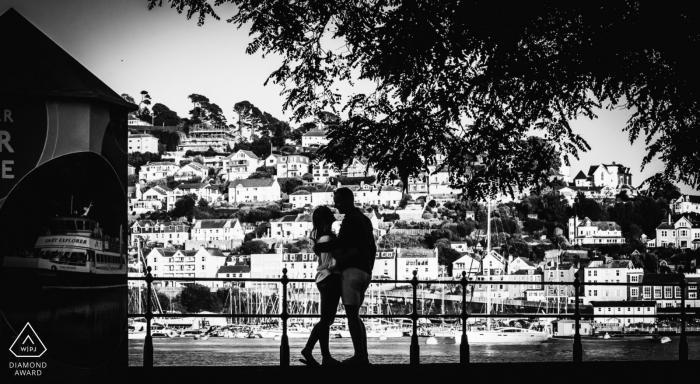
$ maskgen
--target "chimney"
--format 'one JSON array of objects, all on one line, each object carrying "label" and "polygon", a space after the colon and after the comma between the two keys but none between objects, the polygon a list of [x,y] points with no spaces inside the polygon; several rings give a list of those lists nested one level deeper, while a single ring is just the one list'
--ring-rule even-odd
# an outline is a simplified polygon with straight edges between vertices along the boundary
[{"label": "chimney", "polygon": [[671,214],[669,211],[668,218],[668,224],[670,225],[672,224],[671,219]]}]

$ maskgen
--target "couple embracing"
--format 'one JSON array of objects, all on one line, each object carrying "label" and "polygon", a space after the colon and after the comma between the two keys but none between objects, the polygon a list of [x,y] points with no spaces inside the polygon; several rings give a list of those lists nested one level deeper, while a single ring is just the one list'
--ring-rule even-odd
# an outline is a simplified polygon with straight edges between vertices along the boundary
[{"label": "couple embracing", "polygon": [[319,264],[317,269],[316,282],[320,295],[320,320],[314,327],[305,348],[301,352],[303,359],[299,360],[306,365],[320,365],[312,356],[313,348],[318,340],[321,349],[323,365],[341,363],[331,356],[329,349],[330,326],[334,321],[338,304],[341,298],[347,315],[349,330],[354,349],[354,356],[342,361],[343,364],[362,365],[369,365],[366,330],[359,314],[366,291],[370,283],[372,270],[375,261],[376,245],[371,221],[355,206],[353,192],[347,188],[338,188],[334,193],[334,206],[340,213],[345,215],[337,237],[331,228],[335,218],[331,210],[324,205],[315,209],[312,216],[313,228],[312,237],[315,241],[314,251],[319,257]]}]

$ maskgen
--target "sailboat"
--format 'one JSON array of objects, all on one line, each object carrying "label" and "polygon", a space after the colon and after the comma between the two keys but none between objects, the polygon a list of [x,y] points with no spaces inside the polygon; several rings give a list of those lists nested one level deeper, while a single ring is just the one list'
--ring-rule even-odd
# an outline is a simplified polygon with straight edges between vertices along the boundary
[{"label": "sailboat", "polygon": [[[497,327],[491,330],[491,322],[489,318],[486,330],[478,331],[466,331],[467,339],[470,344],[532,344],[544,342],[551,336],[545,332],[538,331],[531,328],[529,329],[514,327]],[[487,256],[491,251],[491,233],[490,229],[491,219],[491,201],[488,202],[487,229]],[[491,297],[490,284],[487,284],[487,312],[489,312],[491,307]],[[461,331],[454,335],[457,344],[461,343]]]}]

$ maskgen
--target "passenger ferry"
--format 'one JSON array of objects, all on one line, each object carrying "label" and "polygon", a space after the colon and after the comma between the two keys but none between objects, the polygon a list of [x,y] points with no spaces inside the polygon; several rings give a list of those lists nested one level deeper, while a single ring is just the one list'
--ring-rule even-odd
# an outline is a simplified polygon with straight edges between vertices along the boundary
[{"label": "passenger ferry", "polygon": [[127,279],[126,248],[119,237],[113,238],[103,233],[97,221],[84,217],[53,217],[37,239],[33,252],[22,255],[7,255],[2,265],[6,268],[17,268],[16,273],[27,272],[26,278],[38,276],[41,284],[45,286],[66,287],[108,287],[125,285]]}]

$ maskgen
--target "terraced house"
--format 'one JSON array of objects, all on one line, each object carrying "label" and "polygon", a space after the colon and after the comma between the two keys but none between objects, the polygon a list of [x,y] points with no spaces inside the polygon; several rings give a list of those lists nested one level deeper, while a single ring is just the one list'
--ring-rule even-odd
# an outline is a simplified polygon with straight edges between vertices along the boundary
[{"label": "terraced house", "polygon": [[[631,260],[612,260],[608,262],[597,260],[590,262],[587,266],[583,268],[582,279],[584,282],[611,283],[623,283],[629,281],[633,282],[645,273],[642,268],[635,268]],[[628,292],[625,286],[607,286],[601,285],[599,286],[586,286],[583,295],[583,304],[586,305],[594,301],[616,301],[629,300]]]},{"label": "terraced house", "polygon": [[157,222],[150,220],[137,220],[131,227],[130,235],[131,245],[136,244],[137,239],[141,238],[146,240],[146,243],[154,242],[159,243],[177,245],[183,245],[189,240],[190,234],[190,224],[186,222],[176,221],[171,221]]},{"label": "terraced house", "polygon": [[[227,258],[220,250],[213,248],[205,248],[203,247],[197,250],[172,250],[161,248],[154,248],[146,257],[146,262],[148,266],[152,267],[152,275],[155,277],[165,277],[208,278],[215,277],[221,266],[225,265]],[[173,281],[156,281],[152,284],[157,288],[164,287],[179,287],[184,286],[187,282]],[[198,283],[212,288],[216,288],[216,283],[221,284],[221,282],[202,282]]]},{"label": "terraced house", "polygon": [[186,249],[197,249],[200,247],[214,248],[226,250],[232,249],[239,245],[243,242],[245,235],[240,222],[236,219],[194,219],[191,234],[191,239],[186,244]]},{"label": "terraced house", "polygon": [[301,176],[307,173],[310,173],[310,161],[307,156],[299,155],[285,155],[277,158],[277,177],[287,178]]}]

